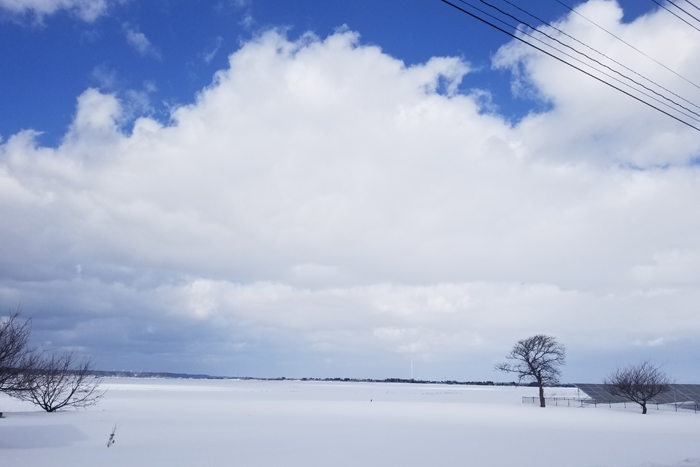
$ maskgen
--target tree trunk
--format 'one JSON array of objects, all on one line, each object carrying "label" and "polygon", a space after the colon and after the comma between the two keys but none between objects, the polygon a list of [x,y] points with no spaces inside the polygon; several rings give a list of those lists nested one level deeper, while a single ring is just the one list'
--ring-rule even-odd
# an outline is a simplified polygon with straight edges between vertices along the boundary
[{"label": "tree trunk", "polygon": [[641,406],[642,404],[642,414],[647,414],[647,408],[646,403],[642,403]]},{"label": "tree trunk", "polygon": [[538,382],[539,384],[539,389],[540,407],[544,409],[545,405],[544,389],[542,383],[543,382]]}]

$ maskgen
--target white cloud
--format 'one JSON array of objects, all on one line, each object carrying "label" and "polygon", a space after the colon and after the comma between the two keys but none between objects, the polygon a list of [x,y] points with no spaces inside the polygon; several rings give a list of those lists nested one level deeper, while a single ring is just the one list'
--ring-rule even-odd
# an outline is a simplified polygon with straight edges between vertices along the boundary
[{"label": "white cloud", "polygon": [[140,55],[145,57],[149,56],[157,59],[161,58],[160,50],[152,44],[146,36],[136,28],[126,23],[123,27],[126,38],[128,44],[137,51]]},{"label": "white cloud", "polygon": [[101,65],[94,68],[93,69],[91,74],[93,79],[96,81],[103,90],[112,90],[118,87],[118,83],[117,72],[113,69],[111,69],[104,65]]},{"label": "white cloud", "polygon": [[253,18],[252,14],[248,13],[245,13],[239,23],[242,26],[247,29],[251,29],[255,22],[254,18]]},{"label": "white cloud", "polygon": [[0,8],[4,9],[12,13],[21,15],[30,14],[34,15],[39,19],[55,13],[60,10],[67,10],[86,22],[92,22],[106,13],[111,4],[117,3],[115,1],[105,0],[0,0]]},{"label": "white cloud", "polygon": [[[658,165],[685,163],[698,157],[699,131],[683,129],[683,125],[632,99],[514,40],[501,49],[494,60],[500,66],[515,69],[521,64],[526,73],[522,82],[555,106],[552,111],[526,119],[520,126],[532,154],[562,161],[617,163],[647,167]],[[579,6],[578,11],[643,52],[688,77],[696,77],[700,71],[697,59],[697,32],[691,28],[677,27],[677,19],[663,11],[643,16],[632,23],[621,23],[622,11],[616,1],[592,0]],[[631,68],[640,74],[696,103],[700,100],[700,90],[640,53],[635,51],[579,16],[572,15],[557,26],[574,37],[584,38],[587,44]],[[566,43],[577,44],[560,33],[549,30],[550,34]],[[650,86],[644,79],[623,69],[624,73]],[[612,63],[586,48],[587,53],[606,63]],[[665,110],[662,104],[646,99]],[[629,91],[617,81],[612,83]]]},{"label": "white cloud", "polygon": [[[695,134],[515,47],[502,50],[502,64],[523,60],[531,84],[553,100],[553,108],[512,127],[501,116],[482,112],[479,93],[459,94],[458,85],[471,66],[457,58],[437,58],[410,68],[375,47],[359,45],[356,34],[344,30],[322,40],[310,35],[292,43],[273,30],[242,46],[192,105],[175,109],[169,127],[145,117],[136,121],[131,135],[119,130],[125,108],[116,97],[90,89],[79,98],[75,122],[59,148],[38,147],[31,132],[18,133],[0,146],[0,233],[0,296],[4,302],[77,310],[65,326],[90,331],[95,320],[132,320],[169,334],[160,340],[147,333],[154,346],[183,337],[182,327],[209,326],[207,345],[219,345],[218,351],[263,355],[260,345],[320,358],[377,362],[397,356],[435,361],[475,357],[488,369],[513,340],[537,332],[552,332],[576,350],[664,347],[700,337],[699,294],[700,168],[689,163],[700,143]],[[652,16],[624,26],[607,19],[632,41],[655,32],[660,49],[677,38]],[[697,62],[700,38],[689,37],[675,61],[686,68]],[[592,2],[590,16],[612,14],[609,2]],[[572,21],[559,27],[583,27]]]},{"label": "white cloud", "polygon": [[220,49],[223,43],[223,39],[221,36],[217,36],[215,40],[215,44],[208,52],[204,53],[203,58],[204,62],[208,64],[212,61]]},{"label": "white cloud", "polygon": [[[368,355],[385,351],[401,353],[409,351],[417,358],[427,359],[466,354],[479,347],[500,353],[523,335],[545,332],[552,333],[579,349],[591,350],[612,345],[619,346],[645,345],[661,346],[669,335],[673,339],[688,338],[700,332],[700,318],[695,314],[673,310],[681,301],[698,299],[699,291],[669,290],[664,293],[636,292],[605,294],[562,290],[552,285],[473,282],[469,283],[416,286],[377,284],[367,286],[333,287],[316,290],[293,287],[277,283],[234,284],[226,281],[212,281],[199,279],[177,287],[160,290],[177,303],[187,304],[181,311],[202,318],[216,319],[233,327],[243,322],[251,334],[267,328],[283,329],[309,344],[322,348],[333,345],[346,351]],[[623,311],[634,306],[634,319]]]}]

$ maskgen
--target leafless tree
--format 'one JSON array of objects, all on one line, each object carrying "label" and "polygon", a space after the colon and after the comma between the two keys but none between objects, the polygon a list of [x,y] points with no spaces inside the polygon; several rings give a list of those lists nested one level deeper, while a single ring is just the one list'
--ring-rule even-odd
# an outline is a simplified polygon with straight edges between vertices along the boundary
[{"label": "leafless tree", "polygon": [[21,321],[19,317],[22,310],[18,307],[15,311],[10,311],[9,316],[0,322],[0,391],[4,392],[13,391],[22,391],[33,385],[34,370],[39,360],[39,354],[28,344],[31,332],[31,320]]},{"label": "leafless tree", "polygon": [[536,382],[539,388],[540,407],[545,407],[544,385],[559,384],[560,368],[565,362],[565,347],[556,341],[555,337],[544,335],[536,335],[517,342],[511,351],[506,357],[509,361],[495,365],[496,370],[517,374],[519,384],[524,380]]},{"label": "leafless tree", "polygon": [[647,403],[655,397],[671,390],[671,385],[672,381],[660,368],[645,360],[640,363],[623,368],[618,368],[604,379],[604,386],[606,391],[613,395],[623,397],[639,404],[642,408],[642,414],[647,414]]},{"label": "leafless tree", "polygon": [[17,391],[9,391],[10,395],[19,399],[33,403],[49,413],[65,408],[84,408],[97,404],[104,394],[99,388],[102,379],[94,376],[91,359],[78,360],[74,352],[67,351],[62,353],[54,353],[43,356],[36,368],[32,384],[29,388]]}]

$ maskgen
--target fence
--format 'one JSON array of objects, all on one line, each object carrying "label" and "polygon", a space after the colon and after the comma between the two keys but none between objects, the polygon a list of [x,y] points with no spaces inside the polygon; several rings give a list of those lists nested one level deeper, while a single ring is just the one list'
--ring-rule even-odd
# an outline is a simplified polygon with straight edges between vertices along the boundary
[{"label": "fence", "polygon": [[[583,407],[585,403],[586,403],[584,399],[573,398],[559,397],[545,397],[545,403],[548,405],[561,406],[572,407],[570,406],[579,407]],[[530,403],[539,405],[540,401],[539,397],[522,397],[522,403]]]},{"label": "fence", "polygon": [[[603,402],[599,402],[594,399],[588,398],[545,397],[545,403],[549,406],[576,407],[590,407],[607,406],[611,408],[614,406],[618,408],[622,407],[626,409],[629,408],[639,408],[638,404],[631,402],[629,407],[626,402],[621,403]],[[674,403],[664,404],[660,404],[652,402],[647,403],[648,409],[665,410],[669,411],[688,410],[693,410],[696,414],[700,408],[700,404],[693,401],[683,401]],[[539,397],[522,397],[522,403],[529,403],[539,405],[540,401]]]}]

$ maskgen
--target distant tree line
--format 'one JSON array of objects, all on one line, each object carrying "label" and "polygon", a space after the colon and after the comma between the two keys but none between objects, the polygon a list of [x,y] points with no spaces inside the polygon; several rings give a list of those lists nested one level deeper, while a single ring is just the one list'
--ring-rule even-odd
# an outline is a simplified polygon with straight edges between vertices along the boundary
[{"label": "distant tree line", "polygon": [[0,391],[13,397],[33,403],[49,413],[66,408],[84,408],[96,404],[105,394],[98,389],[102,380],[93,374],[92,362],[90,358],[79,358],[74,351],[57,352],[40,350],[30,345],[31,329],[31,320],[21,320],[19,307],[0,322]]},{"label": "distant tree line", "polygon": [[[305,377],[297,380],[301,381],[337,382],[359,382],[382,383],[426,384],[468,385],[495,386],[516,386],[519,384],[515,382],[474,381],[439,380],[423,380],[417,379],[395,378],[376,379],[366,378],[309,378]],[[265,380],[289,380],[290,378],[281,377],[279,378],[255,378]]]}]

